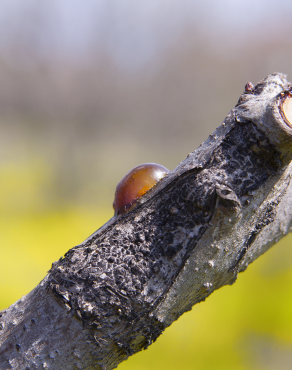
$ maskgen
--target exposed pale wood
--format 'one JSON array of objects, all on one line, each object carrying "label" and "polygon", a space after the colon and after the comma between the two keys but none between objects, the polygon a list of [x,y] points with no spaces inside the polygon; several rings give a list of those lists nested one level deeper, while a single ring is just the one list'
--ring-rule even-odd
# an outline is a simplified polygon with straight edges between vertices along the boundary
[{"label": "exposed pale wood", "polygon": [[284,101],[283,106],[283,112],[288,123],[289,124],[292,126],[292,98],[288,98]]},{"label": "exposed pale wood", "polygon": [[140,199],[136,207],[129,212],[113,218],[84,242],[70,250],[64,258],[54,263],[46,278],[29,294],[0,314],[0,369],[112,369],[129,356],[151,344],[161,332],[182,314],[221,286],[234,283],[238,274],[282,237],[290,231],[292,215],[292,191],[291,180],[292,136],[290,106],[290,85],[283,74],[272,74],[255,86],[248,84],[238,103],[214,133],[195,151]]}]

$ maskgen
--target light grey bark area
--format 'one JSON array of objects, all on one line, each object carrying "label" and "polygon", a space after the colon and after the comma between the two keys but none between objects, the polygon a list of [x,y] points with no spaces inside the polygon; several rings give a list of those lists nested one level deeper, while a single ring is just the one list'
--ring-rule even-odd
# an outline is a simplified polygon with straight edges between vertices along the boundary
[{"label": "light grey bark area", "polygon": [[111,369],[136,352],[150,345],[179,316],[223,285],[234,283],[238,273],[245,270],[248,265],[290,231],[292,215],[292,186],[290,181],[292,168],[292,125],[289,120],[292,90],[284,75],[276,73],[269,76],[254,87],[251,83],[247,84],[237,104],[214,133],[195,151],[140,199],[132,210],[122,215],[114,217],[85,241],[67,252],[65,257],[54,263],[45,279],[30,293],[4,311],[0,312],[0,369],[69,369]]}]

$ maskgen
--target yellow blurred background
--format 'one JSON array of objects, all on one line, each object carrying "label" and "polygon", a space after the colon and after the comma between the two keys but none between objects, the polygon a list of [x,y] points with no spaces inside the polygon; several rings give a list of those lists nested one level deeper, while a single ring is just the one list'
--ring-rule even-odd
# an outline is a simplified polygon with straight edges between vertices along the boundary
[{"label": "yellow blurred background", "polygon": [[[46,274],[52,263],[63,255],[67,250],[83,241],[113,215],[112,204],[115,187],[124,174],[134,166],[146,162],[156,162],[172,169],[192,151],[196,149],[221,122],[235,104],[247,81],[257,82],[274,71],[284,72],[292,80],[291,2],[262,0],[231,1],[151,0],[145,2],[105,0],[90,0],[83,2],[68,0],[37,1],[3,0],[0,6],[0,245],[0,309],[8,306],[34,288]],[[168,369],[229,370],[290,370],[292,365],[292,262],[291,237],[287,236],[239,276],[235,286],[222,288],[177,321],[148,349],[134,356],[118,367],[125,370]]]}]

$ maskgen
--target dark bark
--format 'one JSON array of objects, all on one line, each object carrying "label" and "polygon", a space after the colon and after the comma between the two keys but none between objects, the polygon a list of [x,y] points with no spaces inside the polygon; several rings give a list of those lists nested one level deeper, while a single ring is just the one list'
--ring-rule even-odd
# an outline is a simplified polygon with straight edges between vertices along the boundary
[{"label": "dark bark", "polygon": [[129,356],[153,343],[161,332],[182,314],[221,286],[234,283],[238,274],[282,237],[289,232],[292,212],[291,188],[292,128],[289,121],[289,103],[283,106],[283,102],[291,99],[290,86],[283,74],[272,74],[254,87],[249,83],[236,106],[228,115],[221,126],[194,152],[139,200],[133,209],[123,215],[114,217],[84,242],[68,251],[64,257],[53,264],[46,278],[29,294],[3,312],[0,321],[0,369],[112,369]]}]

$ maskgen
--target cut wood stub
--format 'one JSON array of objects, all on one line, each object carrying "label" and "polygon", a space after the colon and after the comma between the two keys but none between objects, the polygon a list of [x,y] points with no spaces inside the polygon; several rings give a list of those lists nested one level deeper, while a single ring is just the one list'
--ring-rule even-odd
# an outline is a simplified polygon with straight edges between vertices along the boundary
[{"label": "cut wood stub", "polygon": [[[81,327],[87,338],[83,348],[86,354],[87,342],[92,357],[100,368],[111,369],[124,359],[155,341],[162,331],[181,315],[221,286],[233,283],[240,272],[288,232],[292,223],[291,188],[292,131],[291,86],[284,75],[275,73],[262,80],[255,86],[249,83],[236,105],[217,129],[203,144],[138,200],[128,212],[116,216],[82,243],[68,251],[63,258],[53,264],[43,284],[43,289],[49,293],[47,299],[60,303],[56,309],[60,318],[60,311],[77,328]],[[78,346],[72,335],[72,350],[63,356],[67,361]],[[48,349],[52,340],[48,335]],[[54,363],[48,356],[47,364]],[[5,324],[0,317],[0,327]]]},{"label": "cut wood stub", "polygon": [[[158,183],[150,192],[145,194],[133,209],[122,215],[114,217],[111,222],[80,245],[69,251],[62,260],[54,264],[50,272],[52,288],[58,299],[64,299],[86,326],[99,333],[105,342],[117,343],[121,330],[124,334],[123,346],[129,353],[138,349],[132,345],[146,346],[154,340],[165,327],[194,304],[204,299],[214,290],[225,284],[234,282],[237,272],[244,269],[253,258],[248,252],[263,229],[276,219],[276,213],[271,219],[269,212],[259,213],[258,209],[267,210],[264,206],[275,186],[285,174],[285,170],[291,158],[291,149],[287,148],[287,142],[292,142],[291,132],[283,122],[278,122],[281,116],[274,114],[281,92],[290,90],[284,76],[275,74],[262,81],[251,90],[244,94],[236,108],[232,110],[221,125],[200,148],[189,155],[181,164]],[[278,203],[271,201],[274,214]],[[214,242],[219,248],[220,254],[211,246]],[[116,326],[120,329],[112,333],[112,326]],[[145,323],[141,317],[148,317]],[[145,325],[149,331],[142,330]]]}]

